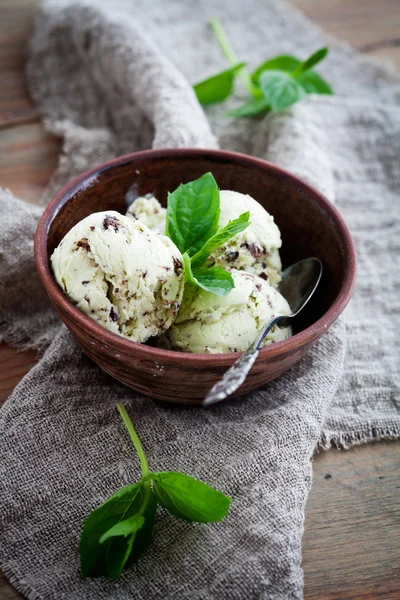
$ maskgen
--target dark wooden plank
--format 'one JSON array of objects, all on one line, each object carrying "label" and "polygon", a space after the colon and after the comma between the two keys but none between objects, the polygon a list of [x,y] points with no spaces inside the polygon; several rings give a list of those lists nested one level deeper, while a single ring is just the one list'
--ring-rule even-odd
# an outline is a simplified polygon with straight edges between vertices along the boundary
[{"label": "dark wooden plank", "polygon": [[37,360],[35,351],[18,352],[4,344],[0,344],[0,406],[2,405],[25,374],[36,364]]},{"label": "dark wooden plank", "polygon": [[333,450],[319,454],[314,461],[314,479],[307,506],[303,547],[303,566],[305,574],[305,596],[307,600],[381,599],[400,598],[400,541],[399,536],[400,514],[400,444],[392,442],[381,442],[344,451]]},{"label": "dark wooden plank", "polygon": [[347,41],[356,48],[365,53],[388,61],[400,69],[400,0],[291,0],[291,2],[326,31],[340,39]]}]

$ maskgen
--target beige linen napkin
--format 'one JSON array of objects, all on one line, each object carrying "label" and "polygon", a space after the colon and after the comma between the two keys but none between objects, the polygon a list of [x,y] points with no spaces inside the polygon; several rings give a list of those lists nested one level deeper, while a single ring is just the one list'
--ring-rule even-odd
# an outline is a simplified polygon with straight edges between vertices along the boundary
[{"label": "beige linen napkin", "polygon": [[[343,321],[337,322],[299,364],[285,375],[241,400],[232,400],[210,411],[165,406],[123,387],[101,371],[82,353],[50,308],[33,268],[32,239],[41,210],[14,198],[7,190],[0,193],[0,323],[2,339],[24,348],[36,347],[46,351],[38,365],[23,379],[0,413],[0,564],[15,587],[33,600],[180,599],[298,599],[302,597],[301,543],[306,497],[311,484],[311,457],[318,443],[325,448],[399,436],[399,271],[392,267],[399,252],[400,223],[396,201],[400,180],[400,79],[333,40],[324,72],[338,94],[333,97],[311,97],[285,112],[251,120],[234,121],[225,117],[227,106],[210,108],[205,116],[189,85],[226,65],[205,23],[213,14],[222,20],[239,56],[253,67],[267,57],[286,52],[304,57],[327,42],[324,35],[284,3],[275,1],[141,0],[108,3],[79,0],[45,1],[37,20],[28,69],[29,87],[43,114],[48,129],[64,138],[63,155],[44,202],[67,180],[92,165],[116,155],[151,147],[220,147],[253,154],[275,162],[302,176],[324,191],[343,213],[355,237],[359,258],[358,287]],[[114,408],[118,400],[125,403],[142,439],[152,469],[178,469],[209,482],[233,497],[231,513],[220,525],[192,525],[160,513],[151,548],[134,567],[115,582],[80,579],[78,545],[82,522],[89,513],[121,485],[138,480],[139,466]],[[238,104],[244,92],[239,85],[231,106]]]}]

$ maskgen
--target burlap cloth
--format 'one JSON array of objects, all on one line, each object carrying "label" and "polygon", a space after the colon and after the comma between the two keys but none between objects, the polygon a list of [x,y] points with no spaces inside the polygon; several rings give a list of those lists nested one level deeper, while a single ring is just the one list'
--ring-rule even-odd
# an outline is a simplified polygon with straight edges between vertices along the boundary
[{"label": "burlap cloth", "polygon": [[[399,270],[395,265],[400,240],[399,211],[396,202],[400,176],[400,82],[398,76],[363,58],[348,47],[330,39],[331,53],[322,70],[337,92],[334,97],[310,97],[286,112],[250,120],[235,121],[225,118],[226,106],[211,108],[205,117],[189,85],[226,65],[205,21],[212,15],[220,16],[239,56],[252,66],[282,51],[304,57],[327,42],[325,35],[280,1],[132,0],[124,4],[75,1],[45,3],[39,15],[31,47],[28,76],[31,93],[46,118],[46,127],[64,138],[63,156],[47,197],[73,176],[96,163],[116,155],[150,147],[217,146],[253,154],[281,164],[321,188],[343,213],[355,238],[359,259],[358,287],[343,321],[336,323],[302,361],[287,374],[242,400],[230,401],[209,411],[165,406],[119,385],[85,357],[50,308],[33,268],[32,239],[41,210],[18,200],[6,191],[1,192],[0,311],[2,339],[25,348],[47,348],[39,364],[23,379],[2,409],[0,421],[0,483],[0,565],[16,588],[33,600],[171,599],[289,599],[302,597],[301,543],[306,497],[311,484],[311,458],[318,442],[324,449],[334,444],[344,447],[376,439],[398,437],[400,430],[398,378],[399,356]],[[121,485],[138,480],[139,466],[114,406],[119,400],[125,403],[142,439],[152,469],[178,469],[218,487],[233,498],[230,516],[219,525],[192,525],[160,513],[150,551],[116,582],[80,579],[78,545],[82,522],[89,513]],[[232,107],[245,95],[239,83]]]}]

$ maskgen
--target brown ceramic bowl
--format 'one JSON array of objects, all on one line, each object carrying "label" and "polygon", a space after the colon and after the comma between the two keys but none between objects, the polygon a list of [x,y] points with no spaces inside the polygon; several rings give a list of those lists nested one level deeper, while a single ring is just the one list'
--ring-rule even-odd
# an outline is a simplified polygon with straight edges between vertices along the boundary
[{"label": "brown ceramic bowl", "polygon": [[183,403],[200,403],[208,391],[238,357],[238,353],[213,355],[181,353],[159,349],[130,341],[108,331],[79,311],[65,296],[54,280],[49,261],[51,254],[66,233],[79,221],[93,212],[108,210],[125,211],[125,194],[131,186],[141,195],[151,192],[165,205],[168,191],[174,190],[180,183],[191,181],[208,171],[212,172],[220,188],[250,194],[274,216],[282,234],[283,244],[281,254],[284,267],[311,255],[320,258],[325,269],[317,292],[296,322],[293,337],[262,349],[248,377],[236,395],[251,391],[282,374],[296,363],[341,314],[351,297],[355,282],[356,256],[352,238],[340,214],[323,195],[293,175],[275,165],[249,156],[223,151],[178,149],[139,152],[109,161],[84,173],[64,187],[46,208],[38,226],[35,239],[35,258],[40,277],[57,312],[85,351],[102,369],[124,384],[142,393],[165,401]]}]

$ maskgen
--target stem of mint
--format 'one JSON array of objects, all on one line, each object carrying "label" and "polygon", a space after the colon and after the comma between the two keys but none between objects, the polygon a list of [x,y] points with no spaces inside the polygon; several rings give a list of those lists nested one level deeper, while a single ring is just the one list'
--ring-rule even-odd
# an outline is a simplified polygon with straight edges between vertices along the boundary
[{"label": "stem of mint", "polygon": [[[209,24],[224,54],[231,66],[235,66],[240,62],[237,57],[233,49],[222,25],[218,19],[214,18],[209,21]],[[251,95],[255,96],[259,96],[260,94],[259,90],[253,84],[249,73],[244,67],[239,71],[238,75]]]},{"label": "stem of mint", "polygon": [[142,478],[148,477],[149,473],[149,469],[146,457],[141,444],[140,440],[138,436],[131,420],[126,410],[124,405],[121,403],[117,403],[117,408],[130,437],[139,457],[140,463],[141,464]]}]

